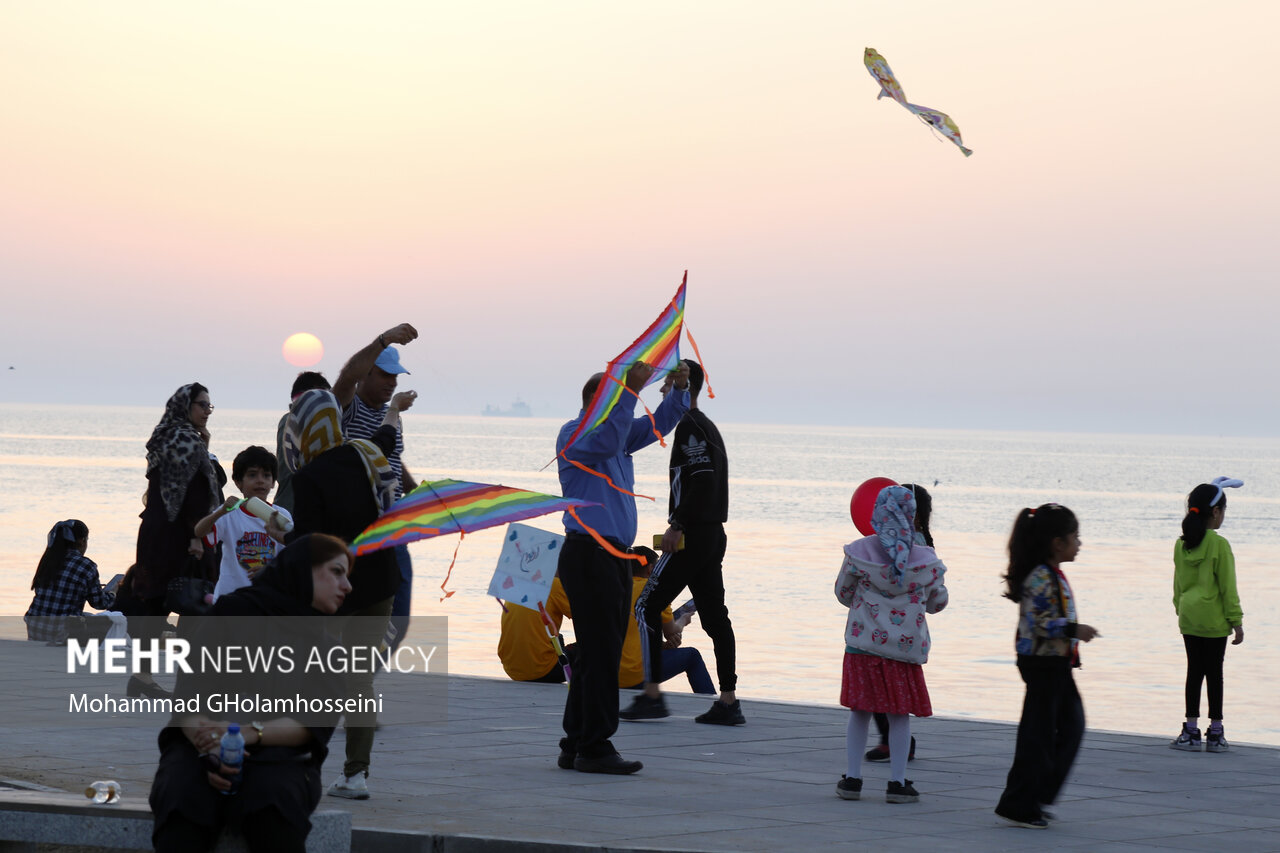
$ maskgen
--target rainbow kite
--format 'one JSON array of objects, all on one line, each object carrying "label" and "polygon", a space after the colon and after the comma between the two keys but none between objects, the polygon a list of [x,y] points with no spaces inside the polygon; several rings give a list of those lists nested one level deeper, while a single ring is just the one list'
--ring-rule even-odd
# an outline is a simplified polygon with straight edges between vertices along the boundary
[{"label": "rainbow kite", "polygon": [[958,147],[967,158],[973,151],[965,147],[958,127],[950,117],[939,111],[909,103],[902,88],[884,57],[873,48],[866,48],[864,54],[864,65],[882,88],[876,99],[890,97]]},{"label": "rainbow kite", "polygon": [[[590,501],[562,497],[504,486],[443,479],[423,483],[394,504],[351,542],[352,552],[358,557],[380,550],[427,538],[454,533],[465,535],[487,528],[559,511],[573,512],[574,507],[599,505]],[[453,567],[452,561],[441,589],[445,588]],[[454,593],[446,590],[444,599]]]},{"label": "rainbow kite", "polygon": [[607,364],[604,380],[600,382],[576,430],[570,437],[561,452],[561,457],[582,434],[592,430],[605,421],[610,412],[624,393],[633,393],[625,385],[626,374],[633,364],[642,360],[655,369],[647,384],[664,379],[667,374],[680,368],[679,342],[683,326],[687,275],[686,269],[680,286],[664,310],[645,332],[620,354]]}]

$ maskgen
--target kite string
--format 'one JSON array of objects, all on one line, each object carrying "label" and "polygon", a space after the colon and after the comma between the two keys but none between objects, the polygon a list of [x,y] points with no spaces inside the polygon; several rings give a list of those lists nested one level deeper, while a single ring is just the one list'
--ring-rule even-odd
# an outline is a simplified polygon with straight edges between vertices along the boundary
[{"label": "kite string", "polygon": [[709,372],[707,371],[705,362],[702,357],[695,339],[687,322],[684,322],[684,331],[689,340],[699,364],[703,368],[704,380],[707,390],[708,398],[714,399],[715,395],[710,383]]},{"label": "kite string", "polygon": [[650,422],[653,433],[662,447],[667,446],[663,436],[657,427],[654,415],[641,398],[638,392],[634,390],[611,374],[609,374],[608,378],[620,385],[626,391],[636,397],[637,401],[644,410]]},{"label": "kite string", "polygon": [[621,559],[636,560],[643,566],[648,566],[648,560],[642,555],[621,551],[591,527],[583,522],[573,507],[568,507],[566,511],[573,517],[596,542],[601,548],[611,555]]}]

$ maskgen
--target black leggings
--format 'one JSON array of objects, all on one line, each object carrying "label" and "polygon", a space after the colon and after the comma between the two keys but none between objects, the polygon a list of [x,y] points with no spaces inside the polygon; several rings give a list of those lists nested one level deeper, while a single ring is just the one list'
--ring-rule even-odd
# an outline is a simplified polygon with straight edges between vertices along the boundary
[{"label": "black leggings", "polygon": [[1199,717],[1201,687],[1202,682],[1206,683],[1208,698],[1208,715],[1211,720],[1223,720],[1223,667],[1227,637],[1202,637],[1183,634],[1183,639],[1187,657],[1187,671],[1185,687],[1185,702],[1186,716],[1190,718]]}]

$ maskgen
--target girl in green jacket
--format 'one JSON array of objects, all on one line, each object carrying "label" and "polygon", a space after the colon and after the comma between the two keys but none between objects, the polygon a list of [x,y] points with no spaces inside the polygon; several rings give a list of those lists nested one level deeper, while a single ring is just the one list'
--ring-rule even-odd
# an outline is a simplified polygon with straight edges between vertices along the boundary
[{"label": "girl in green jacket", "polygon": [[1187,656],[1187,672],[1185,688],[1186,720],[1179,734],[1169,745],[1174,749],[1199,752],[1201,748],[1201,733],[1198,727],[1201,683],[1207,684],[1210,725],[1205,737],[1205,749],[1209,752],[1224,752],[1228,750],[1222,722],[1223,666],[1227,637],[1234,633],[1233,645],[1243,643],[1242,612],[1236,588],[1234,560],[1229,543],[1216,532],[1223,522],[1226,509],[1225,488],[1241,487],[1244,482],[1220,476],[1211,483],[1198,485],[1188,496],[1186,515],[1182,523],[1183,536],[1175,543],[1173,601]]}]

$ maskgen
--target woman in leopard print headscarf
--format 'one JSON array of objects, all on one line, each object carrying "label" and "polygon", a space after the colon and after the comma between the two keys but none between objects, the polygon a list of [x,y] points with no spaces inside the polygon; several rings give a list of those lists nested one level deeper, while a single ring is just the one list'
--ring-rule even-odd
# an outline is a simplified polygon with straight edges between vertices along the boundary
[{"label": "woman in leopard print headscarf", "polygon": [[147,443],[147,476],[149,484],[137,540],[137,561],[132,573],[129,608],[131,635],[144,637],[157,636],[168,613],[164,603],[168,584],[172,578],[201,574],[216,579],[216,564],[194,532],[194,525],[222,501],[217,464],[209,453],[207,421],[213,409],[207,388],[197,382],[179,388],[168,400],[165,411]]}]

